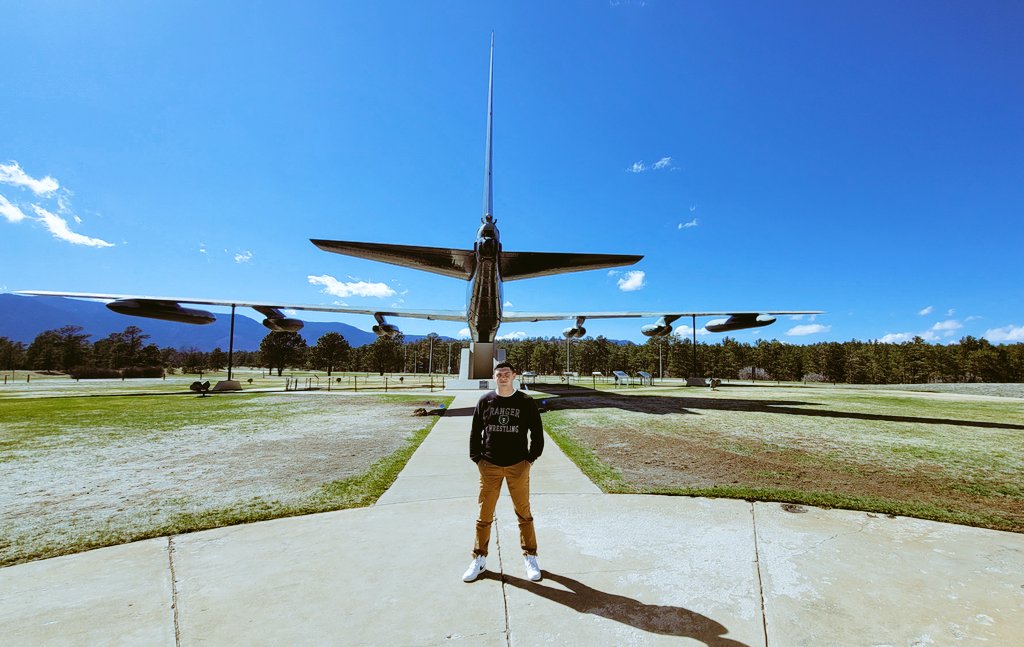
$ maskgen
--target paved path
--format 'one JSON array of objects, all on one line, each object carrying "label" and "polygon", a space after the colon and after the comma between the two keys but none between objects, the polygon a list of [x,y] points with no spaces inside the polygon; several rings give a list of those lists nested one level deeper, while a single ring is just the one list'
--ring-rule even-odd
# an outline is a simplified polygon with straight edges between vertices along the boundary
[{"label": "paved path", "polygon": [[479,393],[460,393],[389,491],[373,507],[278,520],[152,540],[0,569],[0,644],[5,645],[485,645],[774,645],[1019,645],[1024,635],[1024,535],[846,511],[787,512],[778,504],[677,497],[603,495],[550,441],[533,471],[533,501],[544,581],[525,581],[515,520],[507,494],[500,500],[487,575],[469,585],[459,579],[469,561],[475,515],[476,470],[468,460],[468,414]]}]

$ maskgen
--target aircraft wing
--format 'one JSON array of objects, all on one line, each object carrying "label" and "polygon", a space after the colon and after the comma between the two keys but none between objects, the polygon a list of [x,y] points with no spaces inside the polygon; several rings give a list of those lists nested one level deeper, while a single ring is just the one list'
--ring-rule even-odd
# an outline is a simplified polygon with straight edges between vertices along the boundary
[{"label": "aircraft wing", "polygon": [[632,318],[665,317],[674,320],[684,317],[723,316],[791,315],[806,314],[822,314],[823,311],[797,311],[767,310],[745,311],[734,310],[728,311],[678,311],[614,312],[583,312],[543,313],[513,312],[505,311],[502,317],[503,322],[530,322],[582,319]]},{"label": "aircraft wing", "polygon": [[309,304],[292,304],[277,302],[259,301],[207,299],[188,297],[171,297],[139,295],[110,294],[44,291],[18,291],[17,294],[36,296],[44,296],[102,300],[113,302],[137,302],[143,305],[150,304],[172,305],[179,304],[248,307],[258,309],[293,310],[404,317],[433,320],[466,322],[466,312],[459,310],[413,310],[389,308],[359,308],[344,306],[329,306]]}]

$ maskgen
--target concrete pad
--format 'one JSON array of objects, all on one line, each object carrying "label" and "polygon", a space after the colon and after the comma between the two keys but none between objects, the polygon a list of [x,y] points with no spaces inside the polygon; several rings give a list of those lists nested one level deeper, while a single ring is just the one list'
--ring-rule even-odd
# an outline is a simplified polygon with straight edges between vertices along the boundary
[{"label": "concrete pad", "polygon": [[805,513],[786,512],[779,504],[759,503],[754,506],[762,572],[769,644],[802,645],[842,644],[881,645],[1021,644],[1024,636],[1024,535],[904,518],[892,518],[860,512],[807,508]]},{"label": "concrete pad", "polygon": [[511,644],[618,644],[765,645],[749,502],[631,495],[539,495],[531,500],[538,540],[538,558],[545,579],[535,584],[525,579],[516,520],[510,504],[499,504],[499,544],[505,579]]},{"label": "concrete pad", "polygon": [[372,507],[214,530],[175,538],[175,561],[180,604],[179,623],[182,644],[305,645],[313,644],[438,645],[460,640],[472,645],[506,645],[506,622],[501,587],[473,588],[460,581],[462,573],[470,561],[473,537],[474,502],[465,500]]},{"label": "concrete pad", "polygon": [[163,538],[112,547],[0,569],[0,643],[6,646],[153,645],[175,646],[175,629],[172,586],[169,570],[168,540]]}]

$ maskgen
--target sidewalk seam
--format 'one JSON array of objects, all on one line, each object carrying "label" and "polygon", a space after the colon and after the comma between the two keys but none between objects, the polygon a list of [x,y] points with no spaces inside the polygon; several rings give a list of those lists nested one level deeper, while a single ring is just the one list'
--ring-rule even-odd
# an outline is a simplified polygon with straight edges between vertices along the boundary
[{"label": "sidewalk seam", "polygon": [[180,634],[177,584],[174,562],[174,551],[173,536],[168,536],[168,556],[172,594],[172,603],[175,643],[176,647],[180,647],[181,643]]},{"label": "sidewalk seam", "polygon": [[756,520],[755,502],[750,502],[751,512],[754,552],[755,550],[755,563],[757,575],[758,589],[761,604],[762,624],[764,639],[764,646],[768,647],[767,619],[766,618],[766,602],[763,584],[759,554],[758,535]]},{"label": "sidewalk seam", "polygon": [[492,520],[492,527],[494,530],[495,544],[496,550],[497,548],[499,572],[504,611],[505,626],[506,646],[511,647],[511,635],[508,611],[508,601],[506,583],[504,575],[504,565],[502,557],[500,539],[500,525],[497,523],[498,519],[496,516]]}]

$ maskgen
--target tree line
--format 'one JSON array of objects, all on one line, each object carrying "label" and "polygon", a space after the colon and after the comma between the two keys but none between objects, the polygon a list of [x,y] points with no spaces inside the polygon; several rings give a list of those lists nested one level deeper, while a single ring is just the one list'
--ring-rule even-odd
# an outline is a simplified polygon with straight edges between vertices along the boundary
[{"label": "tree line", "polygon": [[[795,345],[771,339],[749,343],[726,337],[712,344],[676,337],[652,339],[643,344],[619,343],[600,336],[569,341],[557,338],[535,338],[501,342],[509,360],[521,373],[558,374],[568,371],[587,378],[597,371],[606,376],[617,370],[634,375],[642,370],[656,377],[687,377],[691,376],[789,381],[822,381],[867,384],[947,382],[1024,382],[1024,344],[992,344],[984,339],[967,336],[950,345],[931,344],[919,337],[901,344],[856,341]],[[158,367],[171,372],[195,373],[225,369],[229,359],[223,348],[207,352],[194,348],[161,348],[146,342],[150,337],[135,325],[91,343],[79,325],[41,332],[29,346],[0,336],[0,367],[8,369],[72,372],[80,367],[122,371],[135,367]],[[381,373],[458,373],[464,341],[445,340],[434,334],[408,343],[402,335],[354,348],[338,333],[325,333],[312,347],[297,333],[270,333],[262,340],[259,351],[234,351],[234,366],[258,366],[282,372],[287,368]]]}]

